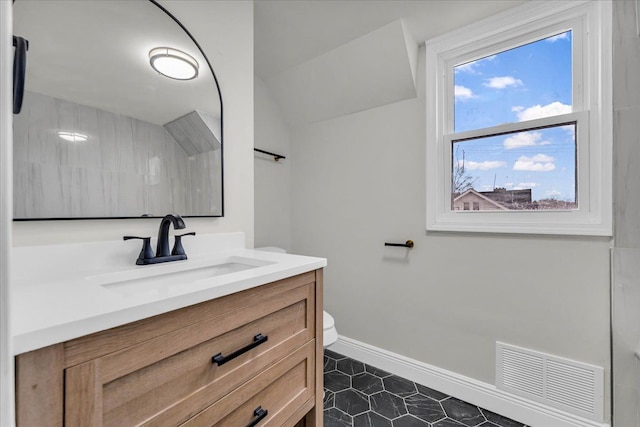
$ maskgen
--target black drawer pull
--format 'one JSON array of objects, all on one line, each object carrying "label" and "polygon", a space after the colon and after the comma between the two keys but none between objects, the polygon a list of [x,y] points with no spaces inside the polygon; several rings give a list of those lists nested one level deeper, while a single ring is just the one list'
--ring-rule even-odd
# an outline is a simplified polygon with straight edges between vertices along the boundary
[{"label": "black drawer pull", "polygon": [[212,363],[216,363],[220,366],[228,362],[250,350],[267,341],[269,336],[264,336],[260,333],[254,336],[254,341],[250,344],[232,353],[225,357],[224,358],[221,352],[212,357]]},{"label": "black drawer pull", "polygon": [[268,410],[262,409],[262,407],[260,406],[254,410],[254,416],[256,416],[256,418],[249,423],[246,427],[253,427],[257,425],[260,421],[268,415]]}]

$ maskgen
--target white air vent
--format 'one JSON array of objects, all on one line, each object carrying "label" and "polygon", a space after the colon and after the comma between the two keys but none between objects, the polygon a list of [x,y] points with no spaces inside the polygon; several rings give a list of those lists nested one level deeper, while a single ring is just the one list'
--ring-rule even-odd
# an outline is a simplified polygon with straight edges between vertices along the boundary
[{"label": "white air vent", "polygon": [[497,342],[496,347],[496,386],[500,389],[594,420],[602,422],[604,413],[604,372],[603,368],[519,347]]}]

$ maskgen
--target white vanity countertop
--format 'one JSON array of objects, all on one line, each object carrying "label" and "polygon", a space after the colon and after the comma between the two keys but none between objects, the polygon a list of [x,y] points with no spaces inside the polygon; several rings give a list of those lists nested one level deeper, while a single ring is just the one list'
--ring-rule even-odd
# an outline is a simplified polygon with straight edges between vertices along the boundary
[{"label": "white vanity countertop", "polygon": [[19,354],[202,302],[317,269],[326,266],[327,259],[244,249],[244,233],[227,233],[197,236],[183,241],[189,260],[142,266],[135,265],[142,241],[124,241],[14,248],[12,270],[12,324],[14,353]]}]

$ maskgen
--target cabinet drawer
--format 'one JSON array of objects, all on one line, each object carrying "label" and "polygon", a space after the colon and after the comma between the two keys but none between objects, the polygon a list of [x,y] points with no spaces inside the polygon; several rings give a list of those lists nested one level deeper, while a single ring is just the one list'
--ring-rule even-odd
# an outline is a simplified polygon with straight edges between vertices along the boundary
[{"label": "cabinet drawer", "polygon": [[148,318],[114,328],[64,342],[64,368],[75,366],[137,345],[159,337],[174,334],[174,338],[181,335],[180,330],[197,323],[204,325],[201,329],[217,335],[227,332],[239,325],[238,321],[250,322],[261,316],[256,309],[246,316],[245,309],[252,306],[260,307],[264,313],[264,302],[270,300],[275,296],[316,281],[315,272],[309,272],[265,285]]},{"label": "cabinet drawer", "polygon": [[[178,425],[206,408],[312,339],[314,335],[314,284],[308,284],[268,298],[225,316],[196,323],[131,347],[67,369],[66,374],[67,402],[75,402],[65,407],[65,418],[73,425],[94,425],[89,419],[105,426],[159,426]],[[222,364],[212,363],[212,357],[220,353],[224,358],[248,346],[253,347]],[[255,345],[254,338],[259,333],[267,340]],[[93,399],[85,398],[86,390],[91,390]]]},{"label": "cabinet drawer", "polygon": [[280,362],[273,366],[183,424],[182,427],[235,427],[253,425],[257,427],[283,427],[296,411],[312,398],[315,390],[315,359],[314,355],[315,347],[315,342],[311,341]]}]

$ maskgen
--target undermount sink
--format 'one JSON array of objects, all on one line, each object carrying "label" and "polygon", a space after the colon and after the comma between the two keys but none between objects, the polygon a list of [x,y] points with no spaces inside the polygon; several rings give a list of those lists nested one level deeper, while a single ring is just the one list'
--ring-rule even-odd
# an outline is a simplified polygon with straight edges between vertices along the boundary
[{"label": "undermount sink", "polygon": [[253,258],[233,256],[211,260],[190,260],[174,262],[169,264],[145,266],[129,270],[86,277],[91,282],[125,296],[153,293],[158,294],[167,293],[185,286],[224,275],[274,264],[276,262]]}]

